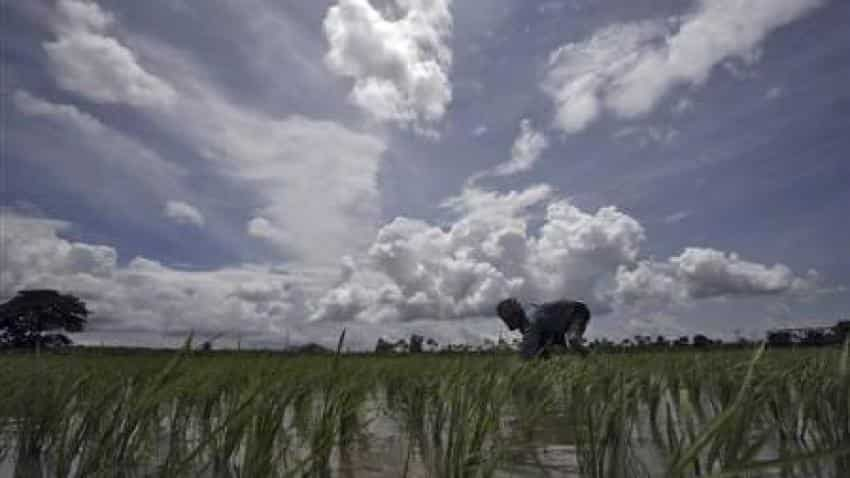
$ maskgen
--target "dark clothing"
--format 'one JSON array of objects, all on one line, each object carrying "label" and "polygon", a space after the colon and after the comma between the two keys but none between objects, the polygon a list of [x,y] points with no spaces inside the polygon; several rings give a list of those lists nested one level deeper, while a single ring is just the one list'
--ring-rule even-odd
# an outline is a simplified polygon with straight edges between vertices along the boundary
[{"label": "dark clothing", "polygon": [[520,352],[523,358],[532,358],[542,354],[546,345],[556,345],[567,346],[567,334],[570,334],[570,346],[579,346],[590,318],[590,311],[584,303],[570,300],[562,300],[541,304],[532,314],[528,329],[524,331]]}]

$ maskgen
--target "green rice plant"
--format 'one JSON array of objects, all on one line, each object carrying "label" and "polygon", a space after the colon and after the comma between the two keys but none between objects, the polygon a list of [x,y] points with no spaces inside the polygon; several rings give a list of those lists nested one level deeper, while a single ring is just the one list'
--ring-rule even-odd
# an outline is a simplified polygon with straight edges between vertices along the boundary
[{"label": "green rice plant", "polygon": [[583,476],[594,477],[624,477],[645,475],[644,466],[636,456],[632,440],[637,422],[638,404],[636,398],[640,383],[638,379],[623,372],[602,368],[603,372],[592,380],[588,380],[587,371],[574,373],[566,397],[572,423],[576,425],[579,469]]},{"label": "green rice plant", "polygon": [[[16,476],[75,477],[351,477],[375,465],[391,476],[475,477],[560,475],[589,477],[696,476],[753,477],[840,477],[847,473],[850,450],[850,352],[845,349],[678,352],[592,354],[583,360],[564,355],[540,362],[522,362],[512,355],[356,356],[316,356],[282,357],[256,352],[196,354],[186,349],[177,354],[76,353],[65,356],[6,355],[0,360],[0,459],[15,463]],[[541,451],[553,444],[575,453],[557,469]],[[370,463],[387,453],[378,437],[393,438],[402,460]],[[527,457],[539,463],[529,469]],[[402,436],[389,437],[397,427]]]}]

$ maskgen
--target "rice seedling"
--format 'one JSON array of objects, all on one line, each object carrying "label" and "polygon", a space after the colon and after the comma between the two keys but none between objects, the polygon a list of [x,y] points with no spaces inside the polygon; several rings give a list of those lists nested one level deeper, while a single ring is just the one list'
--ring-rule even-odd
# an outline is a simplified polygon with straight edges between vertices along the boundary
[{"label": "rice seedling", "polygon": [[[4,355],[0,360],[0,461],[18,477],[183,477],[285,477],[422,476],[442,478],[519,476],[667,477],[841,477],[850,470],[850,351],[844,349],[719,351],[671,353],[594,354],[584,359],[566,356],[542,362],[521,362],[511,355],[395,356],[275,356],[259,353],[194,354],[186,350],[176,354],[94,355],[84,351],[62,356]],[[566,451],[568,461],[556,463],[545,453],[552,445]]]}]

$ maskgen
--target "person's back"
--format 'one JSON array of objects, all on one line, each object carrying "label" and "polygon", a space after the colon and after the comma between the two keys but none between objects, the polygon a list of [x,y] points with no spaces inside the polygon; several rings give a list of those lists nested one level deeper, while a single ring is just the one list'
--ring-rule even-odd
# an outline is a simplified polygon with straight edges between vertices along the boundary
[{"label": "person's back", "polygon": [[567,341],[566,334],[570,335],[569,346],[583,352],[581,345],[582,337],[590,319],[590,312],[588,307],[582,302],[564,299],[545,303],[537,306],[532,315],[531,320],[527,319],[525,311],[516,299],[511,298],[503,301],[497,306],[497,313],[508,326],[510,330],[519,329],[523,333],[523,337],[520,348],[520,353],[523,358],[533,358],[545,353],[545,348],[550,345],[556,345],[567,347]]}]

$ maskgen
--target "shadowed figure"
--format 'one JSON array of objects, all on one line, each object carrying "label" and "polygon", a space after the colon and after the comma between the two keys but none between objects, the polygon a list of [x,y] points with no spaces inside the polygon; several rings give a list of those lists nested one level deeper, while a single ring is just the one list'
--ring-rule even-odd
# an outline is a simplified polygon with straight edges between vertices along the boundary
[{"label": "shadowed figure", "polygon": [[546,348],[553,345],[571,349],[586,354],[586,349],[582,346],[583,336],[591,316],[589,309],[585,303],[565,299],[536,305],[534,310],[529,320],[523,307],[516,298],[509,298],[500,302],[497,306],[497,313],[510,330],[519,330],[523,335],[519,353],[523,358],[528,359],[547,356]]}]

